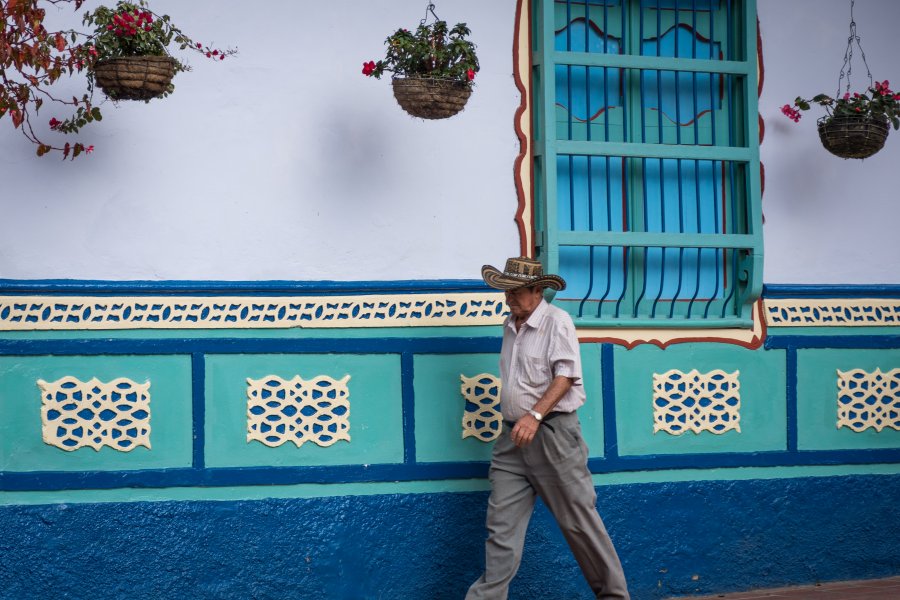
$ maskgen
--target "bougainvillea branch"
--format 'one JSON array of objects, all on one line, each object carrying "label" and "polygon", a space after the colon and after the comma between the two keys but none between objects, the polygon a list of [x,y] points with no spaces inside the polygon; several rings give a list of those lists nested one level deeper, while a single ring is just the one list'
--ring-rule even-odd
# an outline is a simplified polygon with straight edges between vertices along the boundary
[{"label": "bougainvillea branch", "polygon": [[[85,0],[0,0],[0,19],[4,23],[0,36],[0,121],[8,117],[14,128],[20,129],[27,139],[37,145],[37,155],[42,156],[51,151],[60,151],[64,157],[75,157],[88,149],[80,142],[55,145],[46,143],[36,131],[33,122],[47,101],[65,107],[74,114],[67,122],[84,124],[101,118],[100,112],[92,105],[89,94],[69,99],[56,97],[48,89],[63,76],[70,76],[90,66],[94,58],[82,43],[89,37],[72,30],[50,32],[43,26],[46,10],[39,4],[70,4],[77,11]],[[60,123],[57,129],[67,132]]]},{"label": "bougainvillea branch", "polygon": [[[84,153],[90,154],[94,148],[81,143],[50,144],[44,141],[44,133],[38,133],[35,122],[42,108],[51,104],[66,111],[69,115],[61,120],[55,114],[47,123],[51,133],[73,134],[89,123],[103,119],[100,110],[93,102],[93,67],[98,61],[125,56],[168,56],[167,46],[174,42],[183,50],[194,51],[215,61],[236,54],[236,50],[219,50],[193,40],[172,24],[170,17],[150,11],[145,0],[131,2],[120,0],[113,9],[102,6],[84,15],[82,22],[95,28],[90,34],[73,30],[49,31],[43,26],[47,10],[41,6],[68,5],[77,12],[86,0],[0,0],[0,20],[4,23],[0,36],[0,121],[8,117],[14,129],[19,129],[27,139],[37,146],[36,155],[43,156],[50,152],[60,152],[64,158],[74,158]],[[59,79],[86,72],[86,92],[81,97],[63,98],[55,96],[50,90]],[[176,71],[187,71],[188,67],[176,59]]]}]

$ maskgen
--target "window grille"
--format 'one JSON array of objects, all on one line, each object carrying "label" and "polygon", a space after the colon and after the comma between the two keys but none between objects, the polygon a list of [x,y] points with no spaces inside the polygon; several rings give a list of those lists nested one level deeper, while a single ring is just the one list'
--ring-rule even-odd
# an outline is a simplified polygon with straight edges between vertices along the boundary
[{"label": "window grille", "polygon": [[535,247],[547,270],[564,276],[569,287],[557,295],[555,302],[570,312],[579,326],[651,326],[751,327],[751,309],[762,288],[762,250],[757,112],[756,11],[754,0],[532,0],[532,94],[534,111]]}]

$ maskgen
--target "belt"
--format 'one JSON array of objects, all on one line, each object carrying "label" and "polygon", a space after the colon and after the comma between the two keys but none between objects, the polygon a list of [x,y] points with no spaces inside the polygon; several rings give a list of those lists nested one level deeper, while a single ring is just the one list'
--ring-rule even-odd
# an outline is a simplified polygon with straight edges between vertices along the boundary
[{"label": "belt", "polygon": [[[555,433],[555,428],[548,422],[551,420],[561,415],[566,414],[571,414],[567,413],[558,411],[554,411],[544,416],[540,422],[540,425],[546,425],[546,427]],[[511,429],[515,426],[515,422],[504,420],[503,419],[503,423],[507,428]]]}]

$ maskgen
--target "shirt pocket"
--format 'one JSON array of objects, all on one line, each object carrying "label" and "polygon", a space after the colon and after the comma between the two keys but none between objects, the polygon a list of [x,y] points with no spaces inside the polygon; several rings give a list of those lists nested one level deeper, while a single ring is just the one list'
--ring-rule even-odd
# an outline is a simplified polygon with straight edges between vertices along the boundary
[{"label": "shirt pocket", "polygon": [[551,375],[549,362],[543,357],[525,355],[523,363],[523,383],[531,387],[546,387],[549,383],[551,379]]}]

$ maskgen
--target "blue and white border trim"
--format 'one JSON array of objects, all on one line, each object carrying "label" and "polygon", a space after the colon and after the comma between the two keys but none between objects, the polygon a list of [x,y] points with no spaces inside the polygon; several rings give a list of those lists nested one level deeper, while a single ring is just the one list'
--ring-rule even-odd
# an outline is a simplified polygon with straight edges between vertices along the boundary
[{"label": "blue and white border trim", "polygon": [[506,312],[502,293],[479,293],[412,294],[290,297],[232,296],[209,297],[195,296],[125,296],[109,297],[87,296],[0,296],[0,331],[59,330],[186,329],[278,328],[331,328],[501,325]]},{"label": "blue and white border trim", "polygon": [[847,327],[900,326],[900,299],[862,298],[847,298],[829,299],[819,298],[817,299],[766,299],[764,303],[766,318],[768,327]]}]

